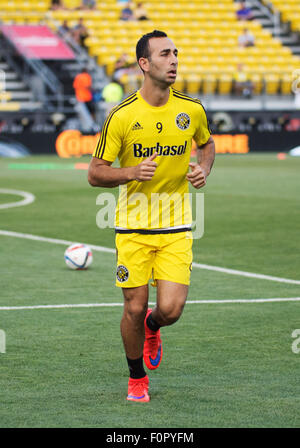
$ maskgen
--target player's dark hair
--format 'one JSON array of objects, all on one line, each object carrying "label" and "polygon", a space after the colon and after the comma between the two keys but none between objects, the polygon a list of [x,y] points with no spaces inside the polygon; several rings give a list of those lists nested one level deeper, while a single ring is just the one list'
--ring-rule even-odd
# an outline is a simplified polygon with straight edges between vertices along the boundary
[{"label": "player's dark hair", "polygon": [[137,61],[139,64],[139,59],[142,58],[148,58],[148,60],[150,56],[149,41],[151,38],[155,38],[168,37],[166,33],[162,31],[156,30],[153,31],[142,36],[137,43],[136,48],[136,55]]}]

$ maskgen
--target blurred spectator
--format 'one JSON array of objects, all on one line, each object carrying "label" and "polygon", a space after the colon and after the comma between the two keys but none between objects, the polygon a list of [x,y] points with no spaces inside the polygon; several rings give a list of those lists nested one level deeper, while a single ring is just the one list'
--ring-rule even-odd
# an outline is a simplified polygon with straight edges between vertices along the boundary
[{"label": "blurred spectator", "polygon": [[246,6],[245,2],[241,2],[240,5],[239,9],[236,11],[236,15],[238,20],[245,20],[245,21],[254,19],[253,18],[253,15],[251,9]]},{"label": "blurred spectator", "polygon": [[114,106],[118,104],[122,101],[124,95],[124,91],[123,88],[120,83],[113,81],[112,81],[104,87],[101,93],[104,107],[105,109],[105,116],[107,117],[109,113]]},{"label": "blurred spectator", "polygon": [[248,47],[253,46],[255,45],[255,41],[254,37],[251,33],[247,28],[244,28],[243,33],[239,36],[238,41],[239,46],[242,47]]},{"label": "blurred spectator", "polygon": [[115,70],[128,67],[130,65],[129,58],[128,54],[127,53],[123,53],[117,60],[115,64]]},{"label": "blurred spectator", "polygon": [[58,33],[61,37],[65,38],[70,37],[72,37],[72,30],[68,25],[68,24],[67,20],[64,20],[61,26],[58,27]]},{"label": "blurred spectator", "polygon": [[75,95],[78,102],[85,105],[93,117],[95,110],[93,99],[92,84],[92,78],[85,67],[81,72],[76,75],[73,83],[73,87],[75,91]]},{"label": "blurred spectator", "polygon": [[82,0],[81,3],[81,8],[79,9],[95,9],[96,5],[96,1],[94,0]]},{"label": "blurred spectator", "polygon": [[135,60],[134,61],[130,61],[128,56],[125,52],[115,63],[115,70],[111,79],[122,85],[123,88],[129,88],[133,91],[138,89],[139,81],[142,72],[141,72],[140,68]]},{"label": "blurred spectator", "polygon": [[123,75],[128,73],[129,69],[134,65],[132,62],[130,62],[128,54],[125,53],[124,52],[116,62],[115,64],[113,76],[113,80],[115,80],[119,81],[119,80]]},{"label": "blurred spectator", "polygon": [[135,9],[134,14],[136,20],[148,20],[147,13],[142,3],[138,3]]},{"label": "blurred spectator", "polygon": [[77,24],[77,25],[74,26],[72,30],[72,36],[77,43],[79,45],[85,48],[86,48],[84,41],[88,36],[88,31],[83,22],[83,18],[80,18]]},{"label": "blurred spectator", "polygon": [[103,88],[102,93],[102,97],[106,103],[118,103],[122,100],[124,93],[123,89],[120,83],[116,82],[117,81],[112,81]]},{"label": "blurred spectator", "polygon": [[64,9],[64,5],[62,0],[51,0],[51,8],[49,9],[54,10]]},{"label": "blurred spectator", "polygon": [[127,21],[133,20],[134,18],[134,14],[132,9],[131,8],[129,3],[127,3],[125,7],[121,10],[120,20]]},{"label": "blurred spectator", "polygon": [[235,73],[234,77],[233,90],[236,95],[245,97],[246,98],[250,98],[252,97],[253,89],[254,88],[253,83],[249,79],[247,74],[244,70],[243,64],[238,64],[236,73]]}]

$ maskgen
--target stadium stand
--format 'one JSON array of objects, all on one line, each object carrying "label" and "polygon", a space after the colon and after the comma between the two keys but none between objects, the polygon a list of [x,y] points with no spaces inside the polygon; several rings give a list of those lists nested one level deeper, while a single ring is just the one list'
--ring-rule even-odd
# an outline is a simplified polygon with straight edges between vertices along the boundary
[{"label": "stadium stand", "polygon": [[[143,34],[156,28],[166,30],[169,36],[175,40],[180,52],[180,64],[179,75],[175,87],[193,94],[202,93],[229,94],[232,89],[232,84],[238,63],[242,63],[249,78],[255,85],[255,93],[259,94],[265,91],[268,95],[292,93],[287,89],[287,80],[295,69],[299,67],[299,58],[293,55],[290,49],[286,47],[257,21],[241,22],[236,19],[238,4],[230,0],[210,0],[206,1],[196,0],[189,2],[182,0],[176,2],[155,0],[144,3],[150,20],[144,21],[119,21],[122,5],[113,0],[97,1],[96,11],[66,10],[51,11],[51,16],[58,25],[67,19],[71,26],[82,16],[89,31],[89,36],[85,41],[90,55],[96,58],[100,65],[104,65],[109,76],[113,75],[115,62],[123,53],[127,54],[133,63],[135,57],[134,52],[136,40]],[[255,45],[250,48],[239,48],[237,39],[246,25],[255,38]],[[121,80],[128,94],[139,84],[141,76],[125,74]],[[74,0],[65,3],[74,7],[79,4]]]},{"label": "stadium stand", "polygon": [[283,45],[289,47],[294,55],[300,56],[300,34],[298,29],[292,27],[292,20],[289,20],[285,15],[281,13],[279,7],[283,4],[274,2],[268,0],[247,0],[247,4],[251,6],[251,9],[254,19],[260,22],[264,28],[270,31],[273,36],[279,38]]},{"label": "stadium stand", "polygon": [[[8,39],[4,29],[0,35],[0,106],[1,118],[12,119],[13,111],[17,117],[21,116],[23,112],[34,113],[34,120],[51,122],[50,117],[57,112],[63,114],[68,118],[82,116],[76,109],[75,93],[72,84],[77,73],[84,67],[89,67],[94,80],[95,89],[101,90],[106,80],[105,73],[80,45],[71,37],[65,36],[66,43],[72,50],[75,56],[73,60],[58,60],[47,58],[32,58],[14,47],[14,43]],[[24,25],[28,26],[45,25],[56,34],[58,30],[58,26],[51,16],[51,0],[30,0],[8,0],[0,9],[0,25]],[[35,114],[39,109],[40,115]],[[1,75],[3,79],[1,84]]]},{"label": "stadium stand", "polygon": [[[80,10],[81,0],[65,0],[63,9],[51,10],[51,0],[10,0],[2,6],[1,19],[3,23],[26,23],[30,24],[45,23],[56,32],[65,20],[71,28],[75,26],[81,16],[89,34],[84,41],[90,56],[96,59],[99,65],[105,66],[107,75],[113,76],[116,60],[123,54],[128,54],[130,62],[134,63],[135,57],[134,50],[137,39],[143,34],[156,28],[166,30],[169,36],[175,41],[180,53],[180,68],[175,87],[192,94],[202,93],[207,94],[211,93],[224,95],[232,92],[233,82],[238,64],[242,64],[249,80],[254,83],[254,94],[260,94],[264,92],[270,95],[291,93],[288,85],[292,72],[300,66],[300,59],[292,53],[291,49],[282,45],[280,39],[276,38],[257,21],[239,22],[235,16],[239,4],[231,0],[194,0],[190,2],[179,0],[175,3],[170,0],[153,0],[143,4],[151,20],[139,21],[127,21],[119,20],[123,4],[113,0],[97,1],[95,10]],[[141,81],[141,74],[133,70],[123,76],[121,80],[127,94],[139,86]],[[238,46],[238,39],[245,26],[254,35],[255,43],[254,47],[242,48]],[[298,10],[296,1],[288,0],[283,8],[288,19],[290,11]],[[279,5],[280,1],[274,0],[274,4]],[[288,4],[290,9],[285,8]]]},{"label": "stadium stand", "polygon": [[281,16],[281,20],[285,22],[290,22],[292,31],[300,32],[300,4],[298,0],[285,0],[284,2],[281,0],[273,0],[269,1],[263,0],[263,4],[270,5],[270,3],[280,12]]},{"label": "stadium stand", "polygon": [[19,74],[11,68],[0,55],[0,111],[16,111],[37,110],[41,108],[42,104],[34,99],[34,94],[24,82],[21,78]]},{"label": "stadium stand", "polygon": [[[46,25],[58,35],[64,23],[72,30],[81,20],[89,35],[83,39],[83,46],[66,33],[62,37],[75,53],[76,61],[41,61],[45,69],[52,73],[58,87],[62,85],[64,99],[59,104],[51,105],[49,113],[62,113],[71,119],[73,128],[80,128],[80,124],[73,119],[75,114],[81,123],[87,120],[76,110],[76,102],[71,80],[88,63],[92,71],[94,91],[98,97],[96,122],[100,127],[108,107],[101,99],[102,88],[113,79],[118,79],[123,86],[126,96],[141,85],[143,77],[135,61],[135,45],[140,36],[154,29],[165,30],[179,48],[179,69],[175,88],[202,99],[210,116],[220,111],[231,112],[235,126],[243,128],[243,123],[248,121],[249,111],[252,117],[256,114],[264,121],[270,123],[288,111],[295,115],[299,102],[292,88],[295,75],[300,67],[300,59],[295,46],[289,46],[290,35],[282,31],[284,15],[280,15],[280,27],[276,29],[276,21],[279,16],[274,2],[267,0],[246,0],[253,13],[253,20],[245,21],[237,20],[236,14],[240,2],[232,0],[177,0],[150,0],[143,2],[149,20],[119,20],[124,3],[117,0],[96,0],[94,9],[82,8],[82,0],[62,0],[62,7],[52,8],[52,0],[7,0],[0,9],[0,24],[37,25]],[[15,71],[11,63],[2,67],[5,73],[16,73],[16,77],[6,81],[19,83],[1,93],[0,100],[2,109],[13,110],[33,103],[32,111],[37,110],[34,83],[28,84],[26,77],[22,78],[20,70]],[[248,93],[243,97],[235,92],[238,66],[242,66],[244,79],[252,85],[251,96],[248,89],[241,90]],[[253,37],[255,45],[247,47],[239,46],[239,38],[246,28]],[[125,60],[124,69],[116,71],[116,62]],[[294,32],[291,40],[300,46],[299,36]],[[48,110],[49,103],[43,106],[43,111]],[[35,119],[43,117],[42,113],[35,115]],[[1,59],[0,63],[7,64],[8,60]],[[138,3],[130,3],[133,10]],[[267,13],[264,17],[263,7]]]}]

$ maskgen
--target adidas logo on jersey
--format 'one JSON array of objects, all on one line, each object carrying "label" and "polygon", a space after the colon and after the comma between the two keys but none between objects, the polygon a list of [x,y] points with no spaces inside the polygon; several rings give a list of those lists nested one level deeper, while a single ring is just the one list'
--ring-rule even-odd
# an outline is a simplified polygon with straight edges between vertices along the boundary
[{"label": "adidas logo on jersey", "polygon": [[133,125],[132,130],[140,130],[144,128],[139,124],[141,123],[137,122]]}]

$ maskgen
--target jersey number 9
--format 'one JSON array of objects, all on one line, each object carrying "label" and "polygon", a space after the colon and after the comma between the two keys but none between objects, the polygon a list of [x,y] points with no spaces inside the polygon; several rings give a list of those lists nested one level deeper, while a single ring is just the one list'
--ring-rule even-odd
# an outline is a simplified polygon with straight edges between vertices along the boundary
[{"label": "jersey number 9", "polygon": [[158,131],[158,133],[161,133],[162,132],[163,126],[161,122],[157,122],[156,125],[156,127]]}]

